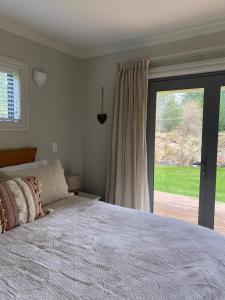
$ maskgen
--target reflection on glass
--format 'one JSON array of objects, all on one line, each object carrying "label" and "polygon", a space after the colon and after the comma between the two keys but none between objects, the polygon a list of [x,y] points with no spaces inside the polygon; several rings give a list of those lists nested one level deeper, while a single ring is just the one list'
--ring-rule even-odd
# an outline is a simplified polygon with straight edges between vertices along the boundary
[{"label": "reflection on glass", "polygon": [[192,165],[201,160],[202,128],[203,111],[204,89],[184,89],[186,90],[165,91],[157,93],[156,112],[156,121],[155,160],[154,187],[154,212],[161,215],[169,216],[195,223],[199,222],[198,221],[199,189],[200,179],[200,168]]}]

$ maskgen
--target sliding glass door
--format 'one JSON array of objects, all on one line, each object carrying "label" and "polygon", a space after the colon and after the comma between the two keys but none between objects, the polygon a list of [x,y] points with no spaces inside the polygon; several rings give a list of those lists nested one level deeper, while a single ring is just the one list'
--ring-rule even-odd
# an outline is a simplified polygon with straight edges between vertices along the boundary
[{"label": "sliding glass door", "polygon": [[[214,229],[214,213],[215,211],[215,228],[225,233],[225,87],[225,73],[221,72],[172,78],[149,80],[148,130],[147,136],[148,144],[148,162],[151,211],[160,215],[169,216],[205,226]],[[217,175],[217,186],[216,183],[216,173]]]},{"label": "sliding glass door", "polygon": [[200,172],[199,163],[201,160],[202,138],[203,109],[204,97],[204,88],[197,88],[195,89],[190,89],[167,91],[159,91],[156,95],[156,116],[155,139],[154,181],[154,211],[159,214],[187,220],[194,223],[198,223],[198,212],[199,202]]}]

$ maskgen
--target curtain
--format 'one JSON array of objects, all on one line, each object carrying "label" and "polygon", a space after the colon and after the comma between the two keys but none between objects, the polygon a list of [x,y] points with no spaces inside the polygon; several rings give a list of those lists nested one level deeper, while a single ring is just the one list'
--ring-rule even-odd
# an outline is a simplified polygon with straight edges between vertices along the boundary
[{"label": "curtain", "polygon": [[148,80],[149,59],[138,59],[122,63],[117,64],[117,69],[114,104],[113,115],[113,122],[111,144],[109,158],[106,192],[106,201],[121,206],[137,209],[144,211],[150,211],[149,202],[149,197],[147,171],[147,151],[146,134],[147,112]]}]

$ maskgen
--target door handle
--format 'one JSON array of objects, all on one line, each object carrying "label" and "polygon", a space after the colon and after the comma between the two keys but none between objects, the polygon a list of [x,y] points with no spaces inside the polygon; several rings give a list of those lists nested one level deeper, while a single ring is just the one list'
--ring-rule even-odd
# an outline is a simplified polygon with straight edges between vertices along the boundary
[{"label": "door handle", "polygon": [[201,166],[201,162],[195,162],[191,165],[194,166]]},{"label": "door handle", "polygon": [[193,163],[192,166],[200,166],[201,168],[201,174],[202,176],[206,176],[207,166],[207,162],[206,158],[202,158],[204,159],[200,162],[197,162],[199,161]]}]

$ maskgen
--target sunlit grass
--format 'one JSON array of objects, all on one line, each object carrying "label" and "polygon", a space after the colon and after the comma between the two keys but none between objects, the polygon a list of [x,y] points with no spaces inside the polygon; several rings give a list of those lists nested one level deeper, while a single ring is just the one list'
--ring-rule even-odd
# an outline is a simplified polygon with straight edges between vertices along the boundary
[{"label": "sunlit grass", "polygon": [[[154,187],[156,191],[158,191],[170,193],[180,195],[190,196],[198,198],[199,196],[200,171],[200,169],[194,167],[174,166],[166,166],[156,165],[155,170]],[[216,201],[225,202],[225,168],[217,168],[217,180],[216,197]]]}]

